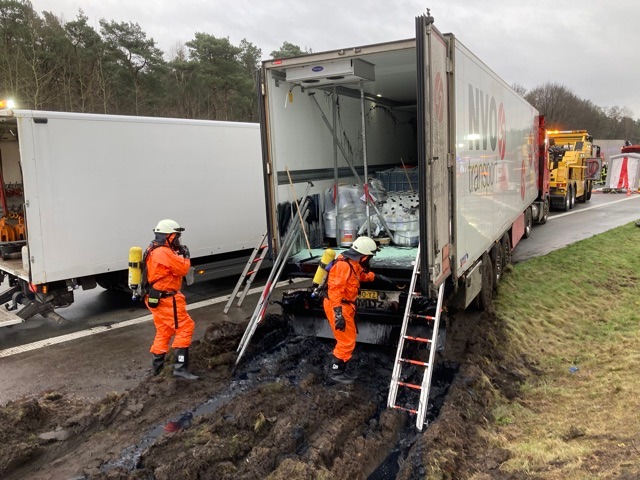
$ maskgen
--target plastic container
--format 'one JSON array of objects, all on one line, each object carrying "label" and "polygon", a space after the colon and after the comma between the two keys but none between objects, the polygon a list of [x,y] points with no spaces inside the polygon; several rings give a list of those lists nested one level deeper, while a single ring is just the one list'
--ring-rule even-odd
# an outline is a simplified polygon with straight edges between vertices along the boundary
[{"label": "plastic container", "polygon": [[412,230],[410,231],[396,231],[393,235],[394,243],[399,246],[410,247],[416,247],[419,242],[419,230]]},{"label": "plastic container", "polygon": [[336,221],[335,210],[325,211],[323,215],[324,224],[325,236],[329,238],[336,238]]},{"label": "plastic container", "polygon": [[364,206],[365,203],[363,198],[364,196],[364,189],[362,186],[358,186],[352,185],[353,186],[346,187],[351,197],[352,204],[357,207],[360,206]]},{"label": "plastic container", "polygon": [[352,245],[353,241],[357,238],[357,233],[359,229],[360,225],[356,219],[346,219],[341,221],[339,229],[339,242],[340,246],[344,247],[348,247]]},{"label": "plastic container", "polygon": [[406,232],[407,231],[416,231],[418,228],[418,220],[412,220],[404,218],[398,218],[390,220],[385,217],[387,224],[391,230],[395,232],[400,231]]},{"label": "plastic container", "polygon": [[408,210],[401,206],[393,207],[383,212],[384,217],[387,224],[392,231],[410,231],[419,229],[418,217],[413,212],[411,209]]},{"label": "plastic container", "polygon": [[414,167],[412,168],[400,168],[396,167],[391,169],[385,170],[380,172],[376,172],[377,177],[381,180],[384,186],[388,192],[411,191],[418,192],[418,169]]},{"label": "plastic container", "polygon": [[345,186],[338,186],[338,208],[341,210],[345,208],[350,207],[354,205],[353,198],[352,189]]}]

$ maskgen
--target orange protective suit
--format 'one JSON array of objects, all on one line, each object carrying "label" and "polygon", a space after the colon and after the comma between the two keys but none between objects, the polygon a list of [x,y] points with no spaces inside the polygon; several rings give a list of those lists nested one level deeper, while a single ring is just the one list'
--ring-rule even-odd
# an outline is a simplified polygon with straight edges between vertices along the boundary
[{"label": "orange protective suit", "polygon": [[[187,312],[185,296],[180,292],[183,277],[188,273],[190,266],[190,260],[177,254],[166,244],[150,251],[146,259],[147,277],[149,284],[159,291],[166,292],[166,296],[161,298],[156,308],[149,308],[152,314],[156,332],[155,338],[150,350],[152,354],[162,354],[167,353],[171,337],[175,335],[173,342],[173,349],[190,347],[191,339],[196,325]],[[145,302],[148,308],[148,297],[145,297]]]},{"label": "orange protective suit", "polygon": [[[356,312],[356,299],[358,295],[361,282],[370,282],[374,280],[375,274],[371,272],[366,272],[359,262],[340,255],[328,274],[327,283],[327,298],[324,299],[323,306],[326,315],[334,334],[336,341],[336,345],[333,351],[335,357],[345,362],[349,361],[356,344],[357,329],[355,320]],[[342,313],[345,320],[346,327],[344,331],[335,330],[335,318],[334,307],[342,306]]]}]

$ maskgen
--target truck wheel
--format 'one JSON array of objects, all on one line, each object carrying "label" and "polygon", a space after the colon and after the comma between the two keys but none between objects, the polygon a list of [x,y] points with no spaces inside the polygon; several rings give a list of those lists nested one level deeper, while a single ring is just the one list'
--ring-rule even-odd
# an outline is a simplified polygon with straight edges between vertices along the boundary
[{"label": "truck wheel", "polygon": [[503,235],[503,237],[501,241],[503,249],[504,254],[503,255],[503,266],[504,264],[503,273],[506,267],[511,264],[512,260],[511,242],[510,237],[508,232]]},{"label": "truck wheel", "polygon": [[547,221],[549,216],[550,208],[550,204],[548,196],[544,201],[543,205],[543,209],[542,216],[538,222],[540,224],[545,224]]},{"label": "truck wheel", "polygon": [[583,194],[579,197],[578,196],[577,201],[581,203],[585,203],[587,201],[588,181],[585,181],[584,184]]},{"label": "truck wheel", "polygon": [[531,235],[533,223],[532,215],[531,210],[529,207],[525,212],[525,225],[523,238],[529,238]]},{"label": "truck wheel", "polygon": [[488,253],[485,252],[482,257],[482,283],[481,290],[476,299],[476,304],[480,310],[486,310],[491,304],[493,293],[493,280],[494,276],[491,259]]},{"label": "truck wheel", "polygon": [[575,187],[572,187],[571,190],[571,203],[570,207],[572,210],[575,206],[576,200],[576,191]]},{"label": "truck wheel", "polygon": [[587,201],[591,199],[593,186],[593,182],[592,181],[588,181],[588,187],[586,195],[586,199]]},{"label": "truck wheel", "polygon": [[504,270],[504,251],[503,246],[501,242],[494,244],[491,250],[490,255],[492,264],[493,272],[493,290],[497,292],[498,285],[502,277]]},{"label": "truck wheel", "polygon": [[567,191],[564,200],[564,204],[562,210],[566,211],[570,210],[571,206],[571,193],[570,189],[568,190]]}]

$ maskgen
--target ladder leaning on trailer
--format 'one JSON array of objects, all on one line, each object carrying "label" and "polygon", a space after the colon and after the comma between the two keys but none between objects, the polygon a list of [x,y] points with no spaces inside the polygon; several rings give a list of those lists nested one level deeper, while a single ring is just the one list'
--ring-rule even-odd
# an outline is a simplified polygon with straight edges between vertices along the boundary
[{"label": "ladder leaning on trailer", "polygon": [[304,222],[309,214],[310,203],[308,193],[310,186],[308,186],[302,203],[299,207],[300,217],[300,223],[295,216],[291,217],[289,224],[282,242],[280,250],[273,264],[271,272],[267,280],[265,287],[241,340],[237,348],[238,355],[235,364],[238,365],[258,325],[264,317],[269,300],[284,269],[287,259],[291,253],[293,247],[303,232]]},{"label": "ladder leaning on trailer", "polygon": [[260,239],[257,245],[254,249],[240,277],[223,310],[224,314],[228,313],[230,307],[237,296],[240,289],[244,285],[243,290],[238,299],[237,306],[241,306],[243,301],[261,266],[269,251],[267,239],[268,235],[268,230],[265,230]]},{"label": "ladder leaning on trailer", "polygon": [[[436,309],[433,316],[415,314],[411,312],[413,300],[422,295],[416,288],[420,274],[420,246],[418,246],[414,267],[410,284],[410,288],[404,315],[390,386],[388,398],[388,407],[403,410],[416,415],[416,428],[421,431],[424,427],[437,345],[438,332],[442,309],[444,290],[444,282],[439,287]],[[411,389],[420,392],[418,405],[414,408],[403,406],[397,404],[397,395],[400,387]],[[415,365],[424,369],[421,384],[408,383],[402,376],[402,365]],[[407,344],[421,344],[429,347],[429,358],[427,362],[415,359],[407,358]],[[414,328],[420,329],[426,324],[431,324],[433,331],[431,338],[424,338],[410,332]]]}]

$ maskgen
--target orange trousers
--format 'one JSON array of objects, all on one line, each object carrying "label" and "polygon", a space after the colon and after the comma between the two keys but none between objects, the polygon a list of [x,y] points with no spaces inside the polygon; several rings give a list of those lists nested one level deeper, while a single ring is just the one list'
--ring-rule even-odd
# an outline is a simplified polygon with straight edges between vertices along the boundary
[{"label": "orange trousers", "polygon": [[154,323],[156,330],[156,334],[150,352],[154,354],[162,354],[167,353],[171,337],[174,337],[172,346],[174,349],[179,348],[188,348],[191,344],[191,339],[196,325],[187,312],[186,307],[186,301],[184,295],[179,292],[171,297],[161,298],[159,305],[155,308],[148,308],[152,314]]},{"label": "orange trousers", "polygon": [[335,329],[335,314],[330,303],[327,298],[322,305],[333,332],[336,342],[336,346],[334,347],[333,354],[336,358],[346,362],[350,360],[356,345],[357,332],[355,318],[356,313],[355,306],[350,304],[342,304],[342,313],[345,320],[346,327],[344,331],[339,331]]}]

